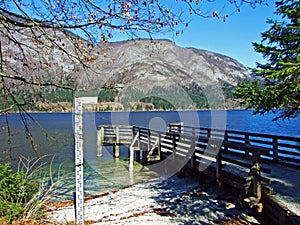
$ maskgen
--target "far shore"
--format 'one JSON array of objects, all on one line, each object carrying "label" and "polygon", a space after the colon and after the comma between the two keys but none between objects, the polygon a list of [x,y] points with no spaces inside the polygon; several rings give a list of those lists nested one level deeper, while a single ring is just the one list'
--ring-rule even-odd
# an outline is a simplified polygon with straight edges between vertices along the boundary
[{"label": "far shore", "polygon": [[[212,109],[201,108],[197,109],[163,109],[143,110],[84,110],[84,112],[94,112],[101,113],[101,112],[108,113],[120,113],[125,112],[123,113],[130,112],[172,112],[177,111],[181,112],[194,111],[235,111],[233,110],[239,111],[237,110],[243,111],[247,110],[251,111],[254,109],[238,108],[226,108]],[[53,110],[40,110],[42,111],[34,110],[29,110],[25,112],[28,113],[73,113],[74,111],[73,107],[72,109],[59,111]],[[11,111],[8,113],[20,113],[16,111],[15,111]]]}]

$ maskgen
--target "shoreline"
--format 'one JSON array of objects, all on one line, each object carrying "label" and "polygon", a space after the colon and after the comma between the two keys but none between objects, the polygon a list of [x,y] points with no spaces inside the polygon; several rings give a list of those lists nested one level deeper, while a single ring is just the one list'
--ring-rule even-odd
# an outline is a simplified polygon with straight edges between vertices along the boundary
[{"label": "shoreline", "polygon": [[[103,193],[85,200],[85,220],[90,224],[141,224],[146,225],[155,224],[159,225],[172,224],[214,224],[229,221],[242,215],[253,221],[257,221],[253,216],[253,211],[242,211],[235,209],[234,205],[231,201],[235,198],[235,194],[225,189],[218,189],[214,184],[210,185],[199,185],[199,181],[198,176],[181,178],[173,176],[167,179],[160,178],[127,186],[114,191]],[[61,224],[75,221],[74,205],[60,206],[55,204],[48,208],[47,217],[56,223]]]},{"label": "shoreline", "polygon": [[[138,112],[180,112],[199,111],[253,111],[253,109],[239,108],[226,108],[224,109],[176,109],[162,110],[164,109],[158,110],[160,109],[154,110],[105,110],[101,111],[101,110],[94,111],[90,111],[88,110],[84,112],[97,113],[119,113]],[[74,111],[73,110],[63,111],[33,111],[29,110],[25,112],[18,112],[14,111],[10,112],[6,112],[6,114],[16,114],[23,113],[21,114],[28,113],[32,113],[36,114],[41,113],[74,113]]]}]

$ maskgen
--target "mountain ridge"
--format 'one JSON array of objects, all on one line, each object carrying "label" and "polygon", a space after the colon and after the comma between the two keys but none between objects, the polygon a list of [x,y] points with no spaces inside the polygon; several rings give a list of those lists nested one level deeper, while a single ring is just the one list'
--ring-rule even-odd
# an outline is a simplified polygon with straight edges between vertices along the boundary
[{"label": "mountain ridge", "polygon": [[[174,81],[187,83],[184,78],[188,78],[204,86],[211,85],[219,79],[229,83],[235,86],[240,80],[249,79],[250,75],[247,69],[236,60],[224,55],[206,50],[202,50],[189,47],[180,47],[170,40],[159,40],[138,39],[111,43],[112,49],[108,51],[106,57],[95,55],[96,61],[107,62],[97,74],[105,74],[107,81],[110,85],[114,82],[123,83],[118,77],[121,77],[127,81],[131,78],[131,82],[143,78],[145,82],[151,75],[156,76],[159,83],[162,77],[158,76],[171,77]],[[154,78],[150,81],[155,81]],[[146,81],[144,84],[148,85]]]}]

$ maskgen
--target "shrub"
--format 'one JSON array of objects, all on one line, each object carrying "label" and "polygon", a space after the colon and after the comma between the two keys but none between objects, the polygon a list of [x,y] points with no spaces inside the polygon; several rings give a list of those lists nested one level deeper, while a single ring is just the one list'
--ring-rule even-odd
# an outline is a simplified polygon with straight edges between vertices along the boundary
[{"label": "shrub", "polygon": [[14,173],[9,162],[3,165],[0,165],[0,217],[6,217],[6,220],[9,221],[16,219],[23,215],[24,211],[26,210],[24,207],[27,202],[37,193],[38,189],[38,184],[26,178],[26,174],[23,170],[15,172]]},{"label": "shrub", "polygon": [[38,165],[38,163],[41,159],[41,158],[34,161],[21,158],[18,171],[13,171],[10,163],[0,164],[0,218],[4,218],[9,223],[15,220],[26,219],[35,219],[43,217],[43,208],[45,204],[50,198],[49,198],[53,190],[54,184],[50,187],[45,188],[44,177],[41,177],[41,171],[45,169],[45,164]]}]

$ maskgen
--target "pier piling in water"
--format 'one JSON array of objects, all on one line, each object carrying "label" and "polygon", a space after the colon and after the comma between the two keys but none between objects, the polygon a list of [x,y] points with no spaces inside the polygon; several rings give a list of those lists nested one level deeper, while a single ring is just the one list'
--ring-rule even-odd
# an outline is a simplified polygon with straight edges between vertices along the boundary
[{"label": "pier piling in water", "polygon": [[115,158],[119,158],[120,154],[119,145],[118,144],[114,144],[113,147],[113,155]]},{"label": "pier piling in water", "polygon": [[100,158],[102,157],[102,151],[104,139],[104,127],[100,127],[100,128],[97,132],[97,157]]}]

